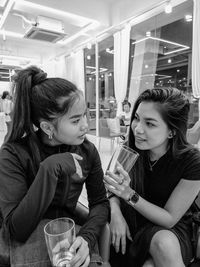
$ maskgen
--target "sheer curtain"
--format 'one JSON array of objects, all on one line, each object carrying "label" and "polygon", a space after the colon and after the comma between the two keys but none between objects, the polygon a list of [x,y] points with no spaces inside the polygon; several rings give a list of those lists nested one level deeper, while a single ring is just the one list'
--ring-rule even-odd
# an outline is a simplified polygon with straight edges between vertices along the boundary
[{"label": "sheer curtain", "polygon": [[114,87],[115,95],[117,102],[118,109],[117,111],[117,115],[119,115],[122,111],[122,103],[126,95],[127,90],[128,74],[129,60],[130,40],[130,25],[127,25],[124,29],[114,34]]},{"label": "sheer curtain", "polygon": [[81,50],[77,51],[74,55],[68,56],[66,58],[66,79],[67,79],[75,84],[78,88],[79,89],[83,91],[84,94],[85,92],[85,85],[84,66],[84,52],[82,48]]},{"label": "sheer curtain", "polygon": [[198,0],[193,0],[193,36],[192,55],[192,88],[194,97],[199,98],[199,118],[200,116],[200,80],[199,76],[200,66],[200,1]]}]

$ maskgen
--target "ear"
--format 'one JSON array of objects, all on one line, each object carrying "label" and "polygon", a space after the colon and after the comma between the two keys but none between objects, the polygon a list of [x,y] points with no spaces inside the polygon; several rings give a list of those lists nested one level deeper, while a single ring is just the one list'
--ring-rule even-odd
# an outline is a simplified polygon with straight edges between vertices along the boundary
[{"label": "ear", "polygon": [[41,121],[40,123],[40,127],[42,131],[50,137],[51,136],[52,138],[53,133],[53,129],[54,129],[53,125],[49,122],[45,121]]},{"label": "ear", "polygon": [[169,139],[173,138],[176,134],[176,131],[174,130],[170,130],[169,133],[168,137]]}]

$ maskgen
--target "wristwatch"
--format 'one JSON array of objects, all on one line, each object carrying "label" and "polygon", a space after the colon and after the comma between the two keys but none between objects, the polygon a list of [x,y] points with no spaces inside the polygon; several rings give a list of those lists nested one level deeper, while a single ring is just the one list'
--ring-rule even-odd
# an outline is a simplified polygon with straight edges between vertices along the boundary
[{"label": "wristwatch", "polygon": [[134,207],[137,202],[138,202],[139,198],[139,194],[136,192],[134,190],[127,201],[127,203],[133,207]]}]

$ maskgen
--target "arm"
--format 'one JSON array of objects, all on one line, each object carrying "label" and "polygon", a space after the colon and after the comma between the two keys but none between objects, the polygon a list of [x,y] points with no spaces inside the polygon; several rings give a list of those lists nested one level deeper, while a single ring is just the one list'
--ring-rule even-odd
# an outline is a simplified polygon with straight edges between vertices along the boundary
[{"label": "arm", "polygon": [[[41,163],[38,171],[33,182],[29,188],[27,186],[27,179],[26,175],[27,171],[22,166],[21,162],[20,162],[16,153],[12,153],[8,150],[4,149],[1,153],[0,162],[0,203],[3,216],[10,233],[13,237],[15,239],[21,242],[25,242],[35,228],[49,206],[54,196],[58,178],[62,170],[61,165],[66,166],[65,153],[49,157]],[[68,159],[68,164],[73,166]]]},{"label": "arm", "polygon": [[89,174],[86,180],[86,187],[88,196],[89,208],[89,214],[87,222],[82,226],[79,233],[88,243],[90,250],[94,245],[99,236],[101,230],[103,225],[105,225],[108,220],[109,212],[109,204],[108,200],[106,196],[106,192],[105,187],[103,181],[103,172],[100,160],[99,155],[95,147],[92,145],[91,151],[89,151],[88,157],[88,162],[91,162],[91,169]]},{"label": "arm", "polygon": [[[164,208],[155,205],[145,200],[144,198],[140,197],[138,201],[134,207],[137,211],[149,220],[156,224],[169,228],[173,227],[181,218],[189,208],[195,199],[199,192],[200,188],[200,180],[191,180],[181,179],[180,181],[174,189],[169,198]],[[129,187],[130,179],[128,175],[124,170],[120,169],[120,173],[124,176],[125,182],[121,185],[114,182],[109,178],[109,176],[105,176],[105,181],[106,179],[108,189],[117,195],[125,200],[128,200],[134,191],[134,190]],[[119,182],[120,178],[115,175],[111,174],[109,175],[113,178]],[[115,188],[114,190],[110,185],[114,186]]]}]

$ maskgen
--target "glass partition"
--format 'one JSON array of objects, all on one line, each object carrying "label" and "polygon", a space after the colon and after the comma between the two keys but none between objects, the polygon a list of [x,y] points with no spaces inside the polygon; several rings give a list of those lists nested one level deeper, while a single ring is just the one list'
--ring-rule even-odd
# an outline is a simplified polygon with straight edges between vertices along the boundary
[{"label": "glass partition", "polygon": [[189,120],[189,128],[198,120],[198,101],[192,96],[191,77],[191,67],[192,45],[192,21],[193,1],[188,1],[173,8],[173,12],[170,14],[162,13],[143,22],[133,26],[131,30],[131,37],[130,60],[128,85],[129,99],[133,104],[138,94],[146,89],[156,87],[175,87],[182,91],[189,96],[191,104],[191,108]]}]

